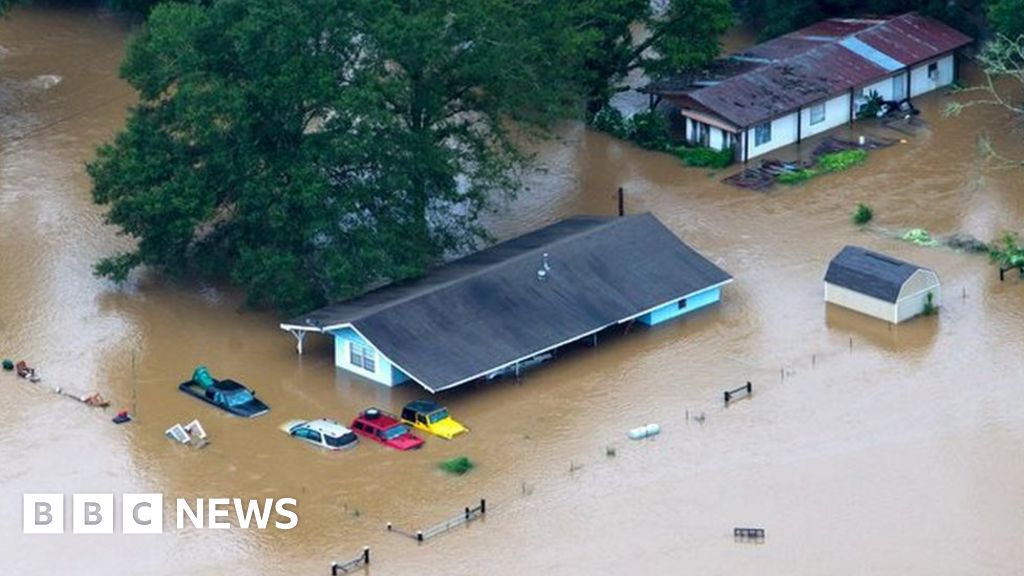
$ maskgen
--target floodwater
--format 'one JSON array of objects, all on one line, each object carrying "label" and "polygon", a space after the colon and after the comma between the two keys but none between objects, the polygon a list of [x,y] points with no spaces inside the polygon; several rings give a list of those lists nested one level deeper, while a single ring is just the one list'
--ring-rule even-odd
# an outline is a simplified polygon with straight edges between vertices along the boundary
[{"label": "floodwater", "polygon": [[[411,386],[390,391],[334,370],[329,342],[311,337],[301,358],[273,315],[243,311],[238,295],[214,286],[176,285],[145,275],[123,289],[90,275],[91,263],[125,245],[92,204],[83,164],[122,124],[133,94],[115,75],[129,26],[110,14],[89,9],[18,8],[0,29],[0,356],[30,359],[45,377],[37,386],[0,373],[0,566],[5,575],[315,574],[371,545],[373,574],[893,574],[1020,574],[1024,565],[1024,356],[1024,281],[1001,282],[986,258],[907,244],[894,237],[900,230],[921,226],[938,235],[961,231],[987,239],[1024,221],[1022,173],[989,165],[976,153],[978,136],[990,134],[1005,153],[1024,157],[1024,145],[1003,111],[978,108],[954,120],[941,117],[945,94],[918,99],[927,126],[902,144],[874,152],[864,166],[768,194],[730,188],[717,176],[572,125],[536,148],[541,166],[529,179],[529,189],[490,218],[494,234],[504,238],[576,213],[613,213],[617,186],[622,186],[630,212],[649,211],[736,277],[719,306],[665,326],[605,338],[597,348],[574,351],[522,380],[464,388],[442,399],[473,432],[452,442],[431,439],[418,453],[395,453],[367,442],[344,454],[326,454],[287,437],[276,428],[287,419],[326,416],[344,420],[370,404],[394,410],[420,393]],[[301,521],[295,530],[174,530],[171,507],[165,534],[149,536],[25,536],[19,528],[22,493],[157,492],[176,497],[296,497]],[[937,269],[945,285],[942,313],[895,328],[822,304],[822,277],[828,259],[845,243],[863,244]],[[176,386],[199,363],[255,387],[274,410],[253,422],[229,417],[177,392]],[[451,516],[486,497],[488,517],[423,544],[384,531],[386,522],[414,530]],[[136,406],[138,420],[122,427],[109,422],[113,412],[90,408],[50,392],[51,386],[103,392],[118,408]],[[201,451],[177,445],[162,436],[170,425],[200,417],[213,442]],[[463,478],[445,477],[437,461],[464,453],[478,466]],[[848,215],[861,200],[875,208],[876,226],[863,232],[850,224]],[[628,442],[625,431],[648,422],[661,423],[663,433],[652,441]],[[764,527],[768,536],[761,545],[734,542],[735,526]],[[723,408],[720,393],[750,380],[754,396]],[[858,124],[837,133],[850,138],[875,127]]]}]

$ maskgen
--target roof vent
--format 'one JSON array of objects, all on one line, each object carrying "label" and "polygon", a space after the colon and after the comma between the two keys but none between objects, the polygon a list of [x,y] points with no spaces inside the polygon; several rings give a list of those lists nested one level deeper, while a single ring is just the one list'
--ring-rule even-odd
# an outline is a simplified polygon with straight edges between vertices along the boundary
[{"label": "roof vent", "polygon": [[542,266],[537,270],[537,278],[542,281],[546,280],[551,269],[548,260],[548,253],[544,253]]}]

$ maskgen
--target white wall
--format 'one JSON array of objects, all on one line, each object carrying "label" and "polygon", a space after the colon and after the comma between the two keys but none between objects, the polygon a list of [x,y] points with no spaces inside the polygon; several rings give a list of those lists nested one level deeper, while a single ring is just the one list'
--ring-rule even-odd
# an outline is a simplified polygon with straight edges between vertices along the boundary
[{"label": "white wall", "polygon": [[825,283],[825,301],[892,323],[896,321],[896,305],[837,285]]},{"label": "white wall", "polygon": [[807,107],[801,110],[801,138],[806,138],[843,124],[850,120],[850,94],[847,92],[825,102],[825,120],[817,124],[811,124],[811,106]]},{"label": "white wall", "polygon": [[941,286],[937,274],[930,270],[920,269],[915,272],[903,285],[899,294],[897,304],[897,324],[922,313],[929,293],[933,295],[932,304],[936,307],[941,306]]},{"label": "white wall", "polygon": [[[950,84],[954,81],[954,56],[951,54],[937,60],[933,60],[925,62],[911,70],[911,97],[916,96]],[[928,67],[933,62],[937,62],[938,66],[938,75],[934,81],[928,77]]]},{"label": "white wall", "polygon": [[899,74],[891,76],[869,85],[863,86],[863,93],[866,98],[873,91],[877,92],[884,100],[893,100],[895,95],[893,78],[899,78],[899,81],[905,93],[906,79],[906,72],[902,70]]},{"label": "white wall", "polygon": [[760,146],[756,146],[755,127],[748,128],[744,137],[749,146],[749,153],[747,158],[750,159],[789,144],[795,143],[797,139],[797,131],[798,113],[796,112],[776,119],[772,121],[772,139]]}]

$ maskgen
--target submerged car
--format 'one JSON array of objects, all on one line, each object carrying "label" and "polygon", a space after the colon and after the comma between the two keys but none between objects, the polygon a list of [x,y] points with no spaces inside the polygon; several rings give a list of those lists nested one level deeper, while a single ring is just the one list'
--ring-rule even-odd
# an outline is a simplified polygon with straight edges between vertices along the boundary
[{"label": "submerged car", "polygon": [[221,380],[216,380],[210,377],[204,366],[199,368],[194,372],[193,379],[178,385],[181,391],[237,416],[252,418],[267,413],[270,409],[265,403],[255,397],[255,392],[240,383],[229,379]]},{"label": "submerged car", "polygon": [[336,421],[325,419],[317,419],[308,421],[294,420],[288,422],[282,426],[282,430],[291,436],[320,447],[332,450],[340,450],[354,447],[358,442],[358,438],[353,432]]},{"label": "submerged car", "polygon": [[402,420],[416,428],[445,439],[451,439],[460,434],[465,433],[468,429],[450,416],[446,408],[431,400],[417,400],[406,404],[401,413]]},{"label": "submerged car", "polygon": [[370,408],[360,413],[353,421],[351,428],[357,434],[363,436],[390,447],[400,450],[406,450],[418,448],[423,445],[424,440],[414,435],[408,426],[399,421],[395,416],[374,408]]}]

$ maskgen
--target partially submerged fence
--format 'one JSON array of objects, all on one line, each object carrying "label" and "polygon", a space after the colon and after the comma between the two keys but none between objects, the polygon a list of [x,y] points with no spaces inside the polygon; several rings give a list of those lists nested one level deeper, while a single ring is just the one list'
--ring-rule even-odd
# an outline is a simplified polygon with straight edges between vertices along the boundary
[{"label": "partially submerged fence", "polygon": [[486,499],[481,499],[479,505],[475,507],[465,507],[463,512],[460,514],[421,530],[405,530],[395,527],[390,521],[386,525],[387,531],[396,533],[412,539],[421,542],[444,533],[461,525],[466,524],[475,519],[483,517],[486,512]]},{"label": "partially submerged fence", "polygon": [[362,568],[370,563],[370,549],[367,545],[358,557],[342,563],[334,562],[331,565],[331,576],[337,576],[340,574],[345,574],[358,569]]}]

